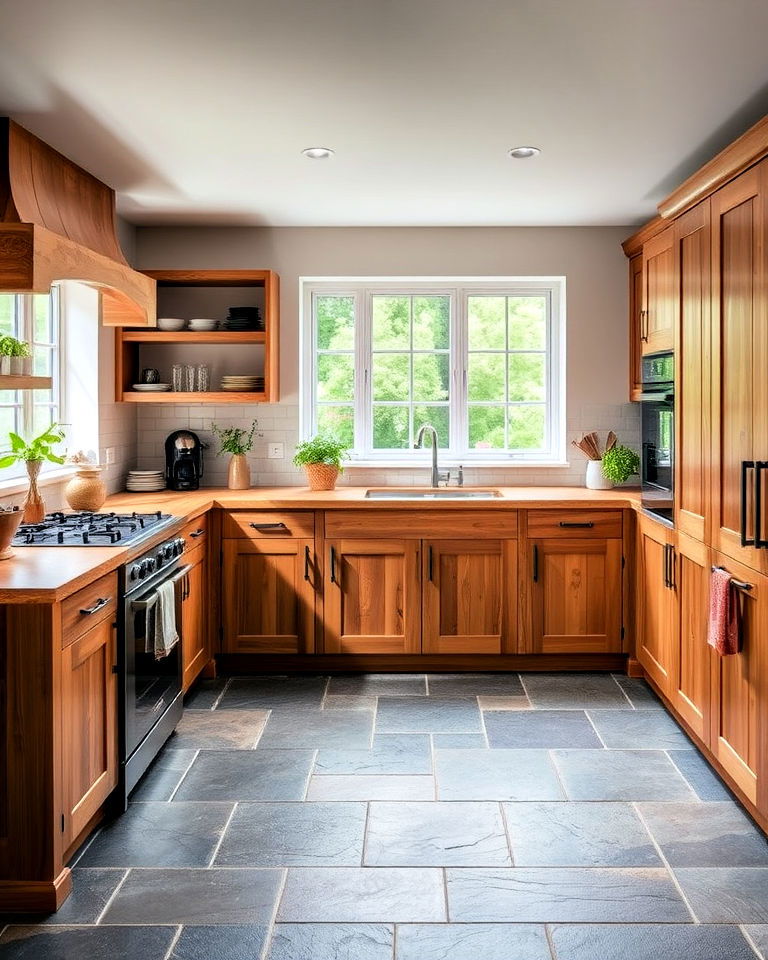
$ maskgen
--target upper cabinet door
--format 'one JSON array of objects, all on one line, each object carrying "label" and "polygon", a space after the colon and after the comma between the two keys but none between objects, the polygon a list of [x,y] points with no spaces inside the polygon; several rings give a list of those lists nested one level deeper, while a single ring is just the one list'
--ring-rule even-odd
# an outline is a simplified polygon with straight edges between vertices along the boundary
[{"label": "upper cabinet door", "polygon": [[712,196],[712,455],[711,474],[713,527],[712,546],[755,570],[768,570],[768,550],[759,550],[754,541],[766,536],[765,488],[761,488],[763,510],[758,509],[757,484],[761,480],[759,463],[768,459],[768,422],[766,396],[768,361],[766,322],[766,253],[765,180],[768,167],[763,161],[720,189]]},{"label": "upper cabinet door", "polygon": [[707,542],[709,535],[709,470],[711,439],[711,232],[710,201],[706,200],[679,218],[674,226],[674,251],[675,287],[678,299],[680,320],[676,340],[676,462],[677,470],[675,499],[676,525],[680,531],[700,541]]},{"label": "upper cabinet door", "polygon": [[642,355],[673,350],[674,344],[677,310],[677,303],[674,280],[674,228],[670,226],[643,245],[643,269],[644,303],[641,327]]}]

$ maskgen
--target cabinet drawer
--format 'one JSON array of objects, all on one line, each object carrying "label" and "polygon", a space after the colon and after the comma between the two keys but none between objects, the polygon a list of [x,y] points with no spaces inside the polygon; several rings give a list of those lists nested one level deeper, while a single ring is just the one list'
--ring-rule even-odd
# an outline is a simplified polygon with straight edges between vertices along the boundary
[{"label": "cabinet drawer", "polygon": [[283,537],[294,538],[314,538],[314,513],[309,511],[302,512],[298,511],[287,512],[271,511],[236,511],[223,514],[222,538],[242,538],[251,539]]},{"label": "cabinet drawer", "polygon": [[117,572],[115,571],[102,577],[63,601],[61,606],[62,630],[61,648],[66,647],[77,639],[96,624],[109,617],[115,618],[117,607]]},{"label": "cabinet drawer", "polygon": [[180,534],[187,542],[187,549],[191,549],[200,544],[206,543],[208,538],[208,514],[202,514],[185,525]]},{"label": "cabinet drawer", "polygon": [[502,539],[515,539],[517,535],[517,510],[488,510],[445,508],[440,509],[415,507],[407,510],[378,510],[365,508],[327,511],[325,515],[325,533],[328,538],[368,539],[373,538],[409,538],[416,539],[429,538],[474,539],[478,537],[492,537]]},{"label": "cabinet drawer", "polygon": [[581,538],[585,537],[614,538],[618,539],[622,537],[622,511],[602,511],[573,509],[575,510],[528,510],[528,537],[532,539],[551,538]]}]

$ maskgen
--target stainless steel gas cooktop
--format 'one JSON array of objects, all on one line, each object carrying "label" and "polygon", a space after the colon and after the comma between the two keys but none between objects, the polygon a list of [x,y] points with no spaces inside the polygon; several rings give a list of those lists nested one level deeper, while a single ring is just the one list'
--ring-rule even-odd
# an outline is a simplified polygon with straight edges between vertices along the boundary
[{"label": "stainless steel gas cooktop", "polygon": [[21,524],[12,543],[16,546],[120,546],[137,542],[163,528],[174,520],[173,516],[158,511],[153,513],[101,513],[79,512],[71,513],[57,512],[48,514],[42,522],[34,524]]}]

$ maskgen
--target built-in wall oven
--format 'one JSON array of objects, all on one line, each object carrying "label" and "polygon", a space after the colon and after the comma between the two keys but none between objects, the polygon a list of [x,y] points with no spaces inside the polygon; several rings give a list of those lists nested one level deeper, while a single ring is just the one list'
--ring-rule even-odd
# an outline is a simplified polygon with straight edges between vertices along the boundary
[{"label": "built-in wall oven", "polygon": [[670,521],[674,520],[675,407],[674,374],[674,355],[671,351],[642,357],[641,424],[641,495],[643,507],[657,515]]},{"label": "built-in wall oven", "polygon": [[177,725],[182,713],[182,665],[181,642],[177,642],[164,657],[157,658],[151,644],[147,643],[148,624],[158,600],[158,588],[169,581],[174,584],[175,592],[177,633],[181,634],[182,619],[181,608],[188,585],[189,566],[184,564],[184,539],[175,538],[164,542],[124,566],[121,570],[121,593],[123,601],[119,635],[120,717],[120,781],[118,799],[125,808],[128,796]]}]

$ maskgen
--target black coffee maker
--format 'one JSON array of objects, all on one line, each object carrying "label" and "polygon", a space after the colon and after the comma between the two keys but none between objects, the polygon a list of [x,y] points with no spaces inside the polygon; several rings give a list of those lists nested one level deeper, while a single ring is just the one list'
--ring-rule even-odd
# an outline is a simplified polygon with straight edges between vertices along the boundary
[{"label": "black coffee maker", "polygon": [[205,446],[194,432],[187,430],[178,430],[169,435],[165,442],[166,466],[166,481],[169,489],[177,491],[186,491],[197,490],[203,473],[203,450]]}]

